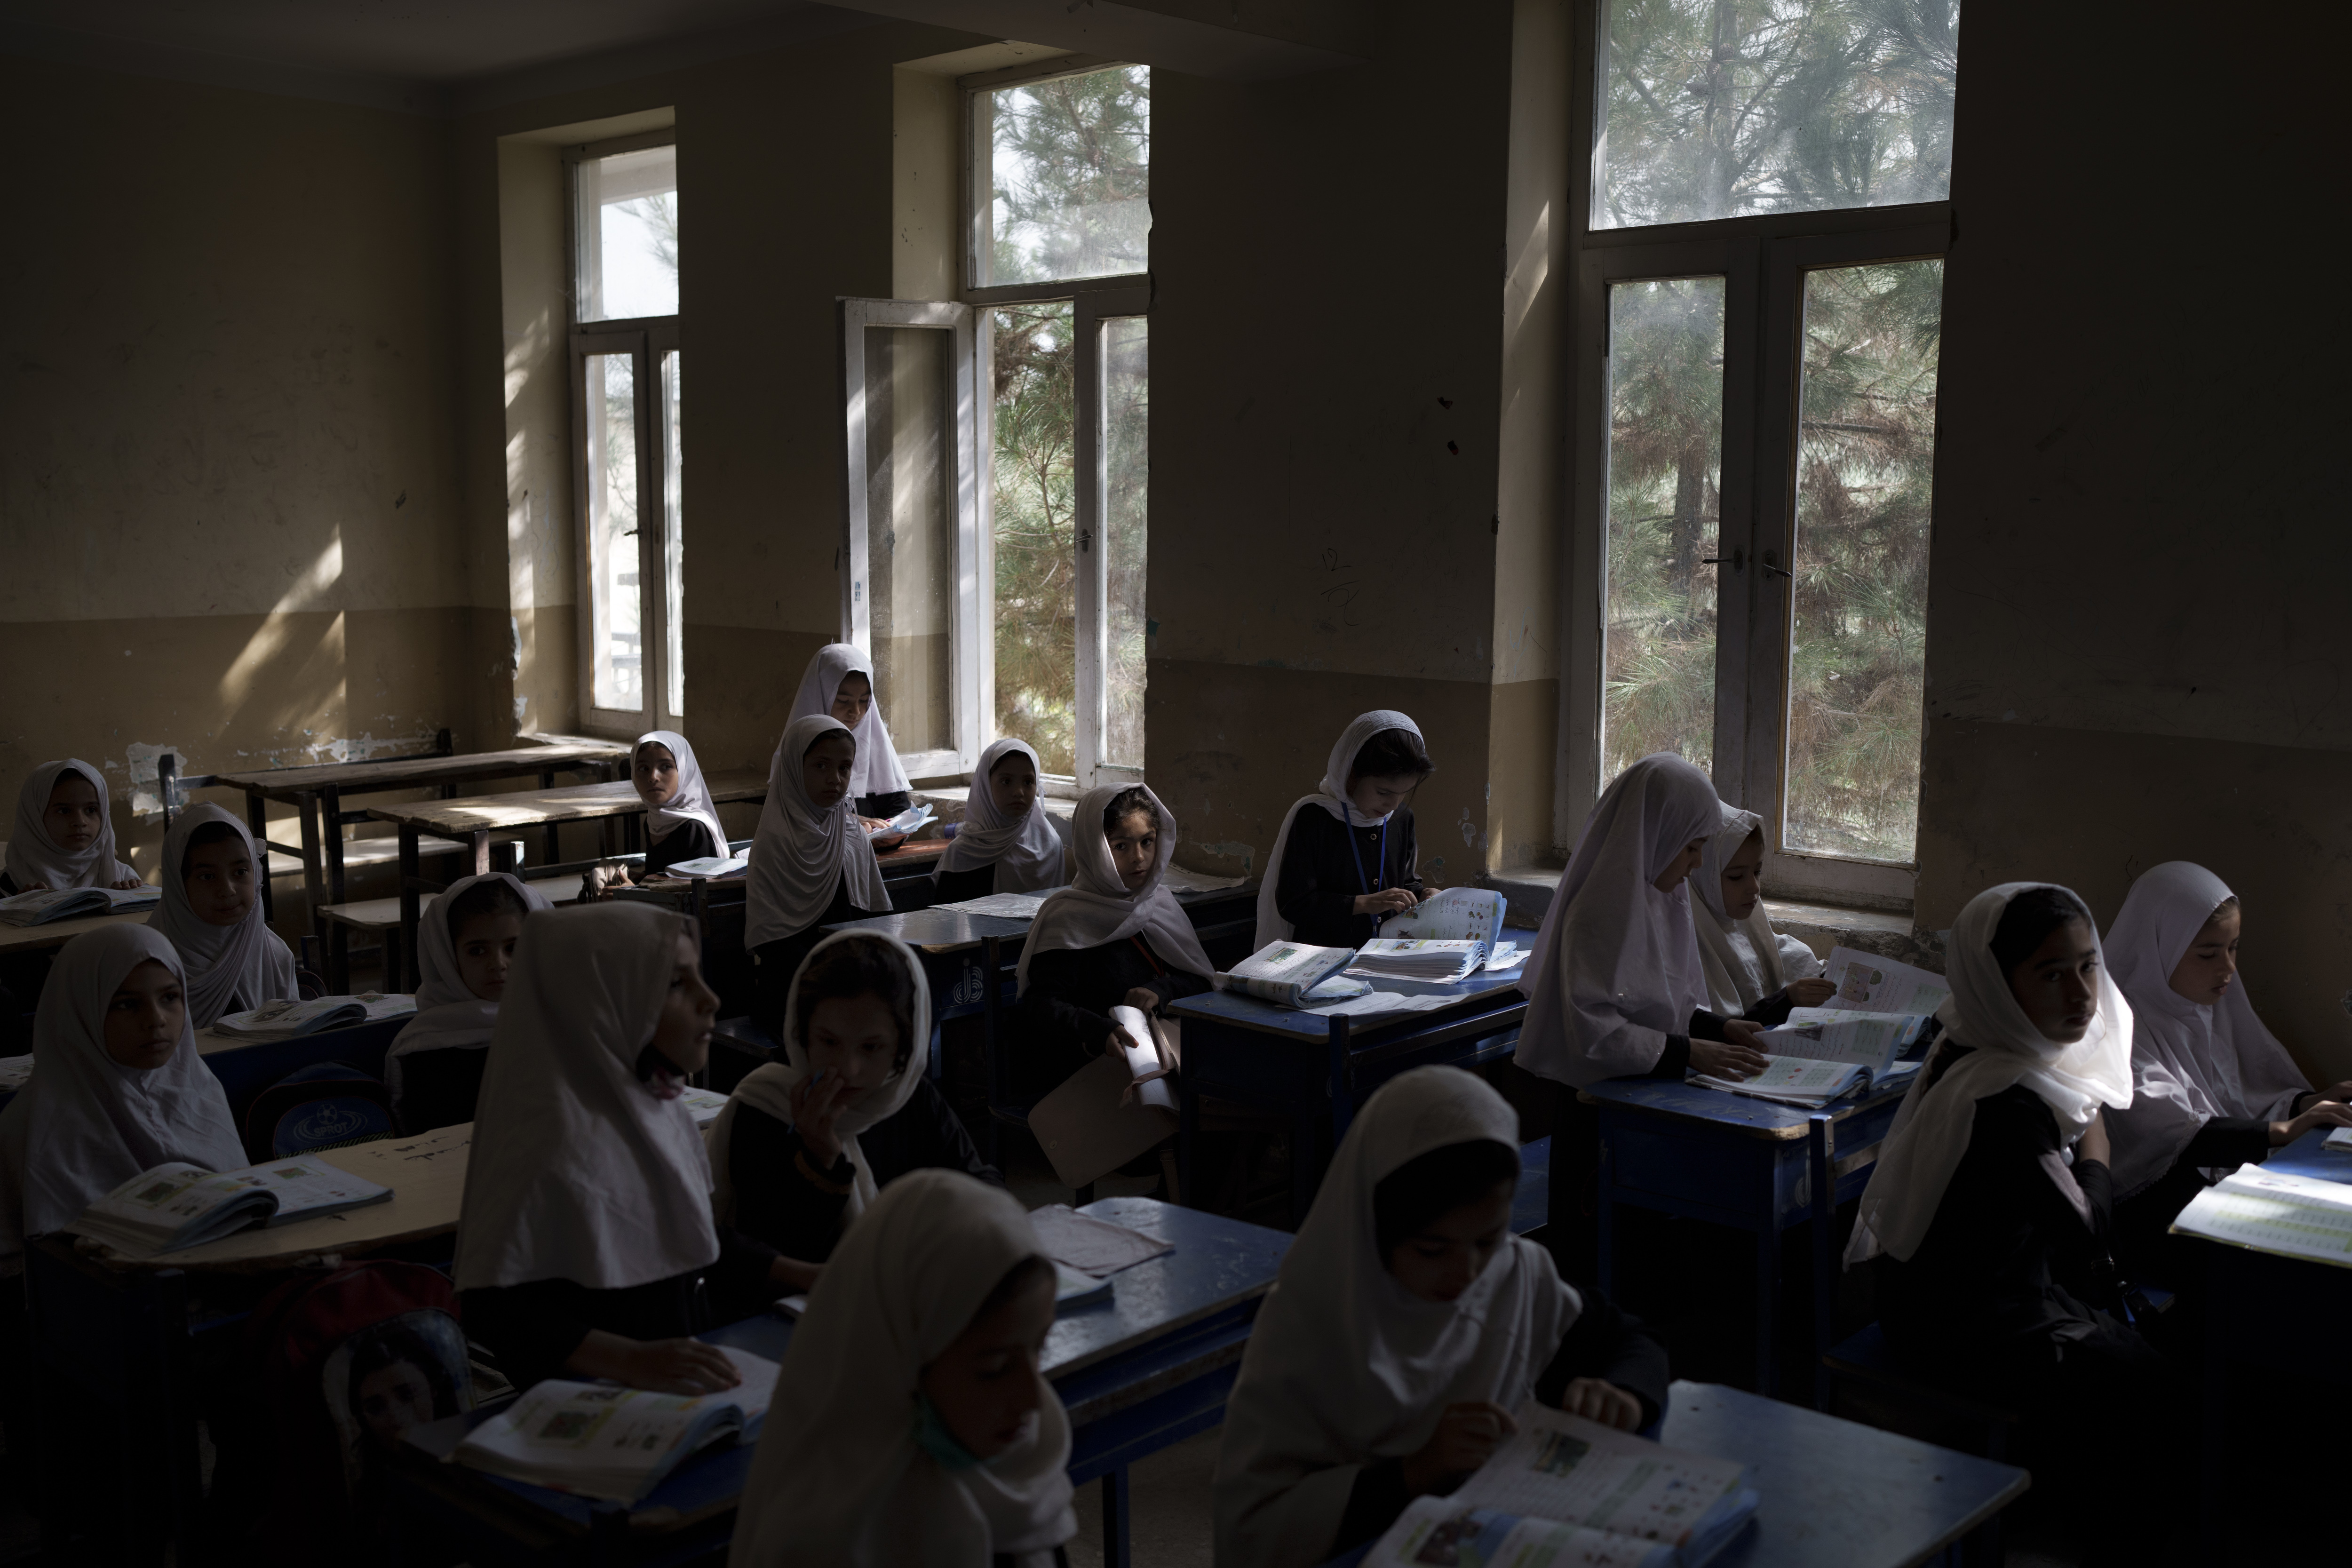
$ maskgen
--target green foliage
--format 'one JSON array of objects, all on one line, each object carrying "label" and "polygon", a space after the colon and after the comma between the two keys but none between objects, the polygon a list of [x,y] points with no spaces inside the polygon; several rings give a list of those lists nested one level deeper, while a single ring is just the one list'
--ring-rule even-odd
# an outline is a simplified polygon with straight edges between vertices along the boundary
[{"label": "green foliage", "polygon": [[996,721],[998,732],[1025,739],[1035,749],[1045,772],[1066,775],[1076,772],[1075,346],[1070,302],[1005,306],[992,310],[994,432],[993,502]]},{"label": "green foliage", "polygon": [[994,230],[992,281],[1003,283],[1139,273],[1149,268],[1150,69],[1129,66],[1001,90],[991,95]]}]

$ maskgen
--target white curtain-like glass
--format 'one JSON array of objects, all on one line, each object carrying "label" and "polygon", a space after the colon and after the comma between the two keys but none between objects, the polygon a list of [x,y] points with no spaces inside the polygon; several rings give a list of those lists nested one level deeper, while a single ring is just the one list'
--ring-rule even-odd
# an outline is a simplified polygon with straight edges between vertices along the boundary
[{"label": "white curtain-like glass", "polygon": [[671,350],[662,353],[660,370],[662,400],[664,529],[663,548],[666,607],[666,677],[667,714],[673,718],[684,715],[682,490],[680,351]]},{"label": "white curtain-like glass", "polygon": [[1149,521],[1149,317],[1121,317],[1104,321],[1101,331],[1103,421],[1105,591],[1104,601],[1104,730],[1100,763],[1139,769],[1144,766],[1147,635],[1146,594]]},{"label": "white curtain-like glass", "polygon": [[953,417],[950,391],[954,340],[951,332],[933,328],[871,327],[866,328],[866,468],[870,631],[877,685],[899,753],[953,749],[954,501],[950,488]]},{"label": "white curtain-like glass", "polygon": [[985,236],[973,267],[975,287],[1144,273],[1149,269],[1150,71],[1147,67],[1129,66],[974,94],[974,149],[981,165],[976,188],[988,193]]},{"label": "white curtain-like glass", "polygon": [[577,184],[578,319],[583,322],[671,315],[678,312],[679,287],[677,157],[675,144],[584,160],[579,166]]},{"label": "white curtain-like glass", "polygon": [[634,357],[625,353],[585,355],[593,703],[599,709],[638,711],[644,705],[641,576],[639,544],[639,479]]}]

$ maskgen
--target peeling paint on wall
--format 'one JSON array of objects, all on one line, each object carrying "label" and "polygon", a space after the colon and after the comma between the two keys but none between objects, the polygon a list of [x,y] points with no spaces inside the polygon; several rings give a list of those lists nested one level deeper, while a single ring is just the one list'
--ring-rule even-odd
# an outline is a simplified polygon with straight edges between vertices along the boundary
[{"label": "peeling paint on wall", "polygon": [[1240,860],[1242,875],[1247,876],[1254,866],[1255,847],[1250,844],[1239,842],[1195,843],[1193,848],[1200,854],[1222,858]]},{"label": "peeling paint on wall", "polygon": [[[151,745],[135,742],[126,744],[126,761],[120,769],[126,773],[128,805],[136,819],[148,819],[161,816],[163,805],[157,786],[160,781],[159,758],[168,754],[174,759],[175,772],[185,773],[185,758],[173,745]],[[110,762],[105,765],[109,773],[118,772],[118,764]]]}]

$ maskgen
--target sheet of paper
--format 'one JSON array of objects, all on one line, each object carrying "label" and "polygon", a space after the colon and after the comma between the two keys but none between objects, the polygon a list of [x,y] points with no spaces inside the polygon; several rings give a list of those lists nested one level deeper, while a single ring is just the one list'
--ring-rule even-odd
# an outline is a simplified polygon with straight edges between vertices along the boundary
[{"label": "sheet of paper", "polygon": [[1172,1244],[1160,1237],[1081,1214],[1066,1205],[1051,1205],[1031,1211],[1030,1219],[1042,1250],[1054,1260],[1099,1279],[1174,1250]]},{"label": "sheet of paper", "polygon": [[939,909],[954,910],[972,915],[1018,920],[1034,920],[1039,908],[1048,895],[1041,893],[998,893],[970,900],[932,906]]},{"label": "sheet of paper", "polygon": [[1425,1496],[1415,1499],[1367,1557],[1368,1568],[1454,1568],[1473,1563],[1496,1568],[1671,1568],[1676,1560],[1673,1548],[1629,1537],[1465,1506],[1449,1497]]},{"label": "sheet of paper", "polygon": [[1410,995],[1392,992],[1370,991],[1365,994],[1328,1005],[1306,1008],[1301,1011],[1323,1016],[1369,1015],[1400,1011],[1412,1012],[1431,1011],[1460,1002],[1461,996],[1443,994]]},{"label": "sheet of paper", "polygon": [[33,1069],[35,1057],[28,1054],[21,1057],[0,1058],[0,1091],[12,1091],[20,1089],[29,1081]]},{"label": "sheet of paper", "polygon": [[1950,994],[1949,982],[1944,976],[1895,961],[1840,946],[1832,949],[1824,973],[1837,987],[1834,1000],[1839,1007],[1881,1013],[1933,1014]]},{"label": "sheet of paper", "polygon": [[2352,1185],[2245,1166],[2197,1194],[2175,1220],[2173,1230],[2253,1248],[2352,1268]]}]

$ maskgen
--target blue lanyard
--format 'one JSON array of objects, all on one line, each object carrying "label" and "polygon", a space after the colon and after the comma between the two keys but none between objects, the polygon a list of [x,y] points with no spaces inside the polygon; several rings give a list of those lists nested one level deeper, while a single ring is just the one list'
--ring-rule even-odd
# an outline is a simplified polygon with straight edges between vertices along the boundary
[{"label": "blue lanyard", "polygon": [[[1368,883],[1361,865],[1360,851],[1353,837],[1351,810],[1344,796],[1341,801],[1344,823],[1348,829],[1347,839],[1359,878],[1360,887],[1366,895],[1381,890],[1381,887]],[[1381,822],[1378,860],[1375,868],[1380,885],[1384,886],[1386,865],[1386,846],[1390,821],[1393,816],[1392,812],[1390,818],[1383,818]]]}]

